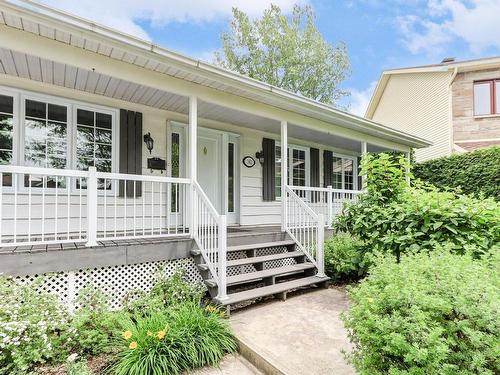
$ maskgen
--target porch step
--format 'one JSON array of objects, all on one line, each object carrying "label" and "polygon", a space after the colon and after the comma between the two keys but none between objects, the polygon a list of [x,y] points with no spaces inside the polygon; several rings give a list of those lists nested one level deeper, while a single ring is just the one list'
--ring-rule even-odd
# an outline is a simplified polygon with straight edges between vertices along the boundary
[{"label": "porch step", "polygon": [[[292,265],[253,272],[241,274],[233,276],[227,277],[227,285],[229,286],[247,283],[260,280],[271,277],[286,276],[302,272],[309,269],[313,269],[316,267],[311,263],[300,263],[298,264]],[[205,284],[209,287],[215,288],[217,286],[216,282],[212,279],[205,280]]]},{"label": "porch step", "polygon": [[262,256],[245,258],[227,261],[227,267],[233,267],[261,263],[265,262],[285,259],[290,258],[296,258],[305,256],[302,251],[293,251],[291,252],[286,252],[275,254]]},{"label": "porch step", "polygon": [[224,306],[236,304],[245,301],[281,293],[285,293],[291,290],[299,288],[328,282],[330,278],[326,277],[311,276],[309,277],[301,278],[272,285],[253,289],[235,293],[229,294],[227,299],[218,302]]},{"label": "porch step", "polygon": [[[227,246],[227,252],[235,252],[240,251],[255,250],[268,248],[281,247],[290,247],[295,245],[295,242],[292,240],[284,240],[282,241],[266,242],[254,244],[246,244],[231,246]],[[197,256],[201,255],[201,251],[198,249],[194,249],[190,251],[193,256]]]}]

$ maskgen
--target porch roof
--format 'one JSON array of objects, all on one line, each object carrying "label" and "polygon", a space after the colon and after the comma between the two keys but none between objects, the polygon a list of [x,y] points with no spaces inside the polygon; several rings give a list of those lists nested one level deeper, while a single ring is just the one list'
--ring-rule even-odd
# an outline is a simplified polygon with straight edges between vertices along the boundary
[{"label": "porch roof", "polygon": [[[190,82],[312,118],[372,136],[393,141],[406,146],[417,148],[427,147],[432,143],[419,137],[402,132],[363,118],[339,110],[333,107],[270,85],[160,47],[151,43],[67,13],[27,0],[17,0],[15,4],[3,1],[0,5],[0,23],[21,30],[117,60],[135,65],[145,69],[175,77]],[[106,82],[105,91],[110,85],[115,88],[115,93],[123,90],[124,98],[130,100],[137,99],[155,101],[154,106],[183,113],[187,113],[187,102],[183,96],[174,94],[160,95],[156,89],[139,86],[130,88],[130,83],[120,81],[112,77],[103,77]],[[99,84],[103,85],[98,72],[84,72],[85,80],[80,79],[80,85],[84,85],[83,90],[87,91],[88,80],[95,83],[98,94]],[[248,121],[253,120],[259,122],[258,116],[248,115],[252,119],[246,119],[248,125],[252,125]],[[30,58],[26,58],[29,79],[33,79],[29,71]],[[75,71],[75,86],[78,86],[78,72]],[[2,50],[2,61],[10,59],[4,55],[6,50]],[[216,113],[210,113],[207,118],[216,118]],[[207,110],[214,111],[214,106],[207,106]],[[8,74],[7,69],[4,62],[3,72]]]}]

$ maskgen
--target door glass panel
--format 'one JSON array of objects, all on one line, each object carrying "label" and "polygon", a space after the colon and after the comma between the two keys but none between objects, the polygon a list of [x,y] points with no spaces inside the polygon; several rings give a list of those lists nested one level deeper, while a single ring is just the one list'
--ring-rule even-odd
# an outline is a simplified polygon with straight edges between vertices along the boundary
[{"label": "door glass panel", "polygon": [[[180,177],[180,133],[171,133],[171,177]],[[177,185],[173,183],[171,193],[171,212],[175,213],[179,212],[179,190]]]},{"label": "door glass panel", "polygon": [[235,192],[234,185],[235,181],[234,174],[234,143],[228,143],[228,212],[234,212],[234,190]]}]

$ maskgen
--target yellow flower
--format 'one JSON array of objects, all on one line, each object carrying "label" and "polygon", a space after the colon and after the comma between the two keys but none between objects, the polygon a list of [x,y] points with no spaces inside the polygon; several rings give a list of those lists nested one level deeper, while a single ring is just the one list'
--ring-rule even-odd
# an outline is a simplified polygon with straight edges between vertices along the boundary
[{"label": "yellow flower", "polygon": [[147,331],[147,336],[153,336],[153,333],[151,331]]},{"label": "yellow flower", "polygon": [[129,345],[129,349],[136,349],[138,345],[136,341],[132,341]]},{"label": "yellow flower", "polygon": [[128,330],[124,332],[123,333],[122,335],[125,340],[127,340],[131,338],[132,336],[132,332],[129,330]]},{"label": "yellow flower", "polygon": [[374,302],[374,299],[372,297],[368,297],[370,298],[367,298],[368,303],[370,303],[370,304]]},{"label": "yellow flower", "polygon": [[211,305],[207,305],[206,307],[206,311],[210,313],[216,312],[218,310],[217,307]]},{"label": "yellow flower", "polygon": [[166,334],[166,331],[165,330],[161,330],[157,332],[157,336],[159,340],[160,338],[160,340],[164,338]]}]

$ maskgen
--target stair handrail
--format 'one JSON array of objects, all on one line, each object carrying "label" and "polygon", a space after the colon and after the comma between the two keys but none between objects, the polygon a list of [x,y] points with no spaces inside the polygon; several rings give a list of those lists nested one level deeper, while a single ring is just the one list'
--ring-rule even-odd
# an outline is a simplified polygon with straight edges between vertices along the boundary
[{"label": "stair handrail", "polygon": [[194,216],[192,233],[195,241],[206,264],[213,278],[217,285],[218,291],[216,298],[219,302],[228,298],[227,295],[227,220],[225,215],[220,215],[202,188],[197,181],[193,181],[193,196],[192,203],[193,207],[192,211]]},{"label": "stair handrail", "polygon": [[289,236],[295,241],[297,245],[304,253],[311,262],[317,267],[318,271],[317,276],[321,277],[325,277],[324,268],[324,216],[321,214],[317,214],[292,190],[290,186],[285,185],[284,203],[286,208],[285,221],[285,229]]}]

